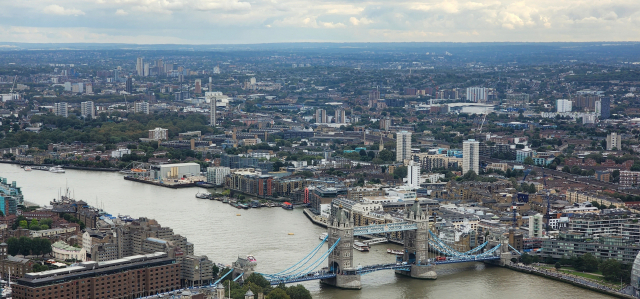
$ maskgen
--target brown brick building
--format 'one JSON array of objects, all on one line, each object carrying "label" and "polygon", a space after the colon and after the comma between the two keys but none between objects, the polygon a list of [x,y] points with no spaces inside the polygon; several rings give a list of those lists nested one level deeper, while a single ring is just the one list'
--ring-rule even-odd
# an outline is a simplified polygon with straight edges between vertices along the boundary
[{"label": "brown brick building", "polygon": [[99,263],[95,262],[84,262],[76,266],[42,272],[25,274],[23,278],[17,280],[17,284],[13,286],[13,298],[20,299],[34,298],[51,299],[59,298],[97,299],[117,298],[122,299],[134,298],[171,291],[180,288],[180,265],[176,263],[174,259],[168,258],[166,253],[154,253],[154,254],[131,256],[126,258]]}]

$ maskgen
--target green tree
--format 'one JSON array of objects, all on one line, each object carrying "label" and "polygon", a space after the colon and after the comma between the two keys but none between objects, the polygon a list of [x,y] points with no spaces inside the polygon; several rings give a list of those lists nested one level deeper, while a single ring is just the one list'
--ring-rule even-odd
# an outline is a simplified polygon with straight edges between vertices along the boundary
[{"label": "green tree", "polygon": [[394,174],[394,177],[403,178],[405,178],[407,175],[407,171],[408,171],[406,166],[398,166],[400,167],[396,167],[393,174]]},{"label": "green tree", "polygon": [[533,256],[532,256],[527,253],[523,253],[521,257],[521,262],[526,265],[528,265],[534,262]]},{"label": "green tree", "polygon": [[304,171],[298,173],[301,175],[307,178],[313,177],[314,175],[314,173],[313,172],[308,170],[304,170]]},{"label": "green tree", "polygon": [[28,225],[29,227],[27,220],[21,220],[20,222],[19,220],[19,225],[21,228],[28,229]]},{"label": "green tree", "polygon": [[33,227],[39,227],[39,223],[37,219],[33,218],[35,219],[32,219],[29,225],[30,229],[33,225]]},{"label": "green tree", "polygon": [[595,256],[589,253],[586,253],[581,257],[583,261],[583,270],[587,272],[594,272],[598,270],[598,261]]},{"label": "green tree", "polygon": [[468,172],[463,175],[462,179],[465,181],[473,181],[477,180],[478,176],[473,170],[469,170]]},{"label": "green tree", "polygon": [[607,259],[600,264],[598,268],[602,273],[605,279],[609,281],[619,281],[622,275],[622,265],[618,260],[612,259]]},{"label": "green tree", "polygon": [[266,296],[266,299],[291,299],[291,298],[287,293],[286,291],[281,288],[277,287],[279,288],[276,288],[272,291]]},{"label": "green tree", "polygon": [[529,186],[528,191],[528,193],[536,193],[537,191],[535,184],[531,183]]},{"label": "green tree", "polygon": [[534,163],[534,161],[532,157],[526,157],[524,160],[524,164],[527,165],[533,165]]},{"label": "green tree", "polygon": [[266,288],[270,287],[270,282],[263,277],[263,276],[259,274],[254,272],[246,278],[245,282],[249,282],[253,283],[262,288]]},{"label": "green tree", "polygon": [[554,259],[550,256],[546,256],[548,257],[545,257],[544,262],[546,264],[552,264],[554,263]]},{"label": "green tree", "polygon": [[563,266],[559,263],[561,262],[556,262],[555,265],[555,269],[558,270]]},{"label": "green tree", "polygon": [[52,219],[46,218],[39,220],[41,226],[44,225],[48,226],[49,228],[51,227],[53,223]]},{"label": "green tree", "polygon": [[378,157],[384,161],[393,161],[395,158],[395,156],[393,152],[389,150],[385,149],[381,151],[380,150]]},{"label": "green tree", "polygon": [[18,240],[18,238],[12,237],[7,240],[8,250],[8,254],[11,255],[15,255],[19,254],[20,250]]},{"label": "green tree", "polygon": [[287,288],[286,293],[292,299],[312,299],[312,297],[309,291],[302,285],[298,284],[299,285],[289,287]]},{"label": "green tree", "polygon": [[214,262],[212,269],[212,275],[213,277],[217,277],[218,274],[220,270],[218,266]]}]

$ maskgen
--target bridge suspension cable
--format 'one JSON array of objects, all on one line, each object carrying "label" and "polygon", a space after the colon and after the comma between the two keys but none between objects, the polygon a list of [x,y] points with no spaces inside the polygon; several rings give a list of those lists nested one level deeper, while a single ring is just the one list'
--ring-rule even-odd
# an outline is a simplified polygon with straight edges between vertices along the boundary
[{"label": "bridge suspension cable", "polygon": [[338,246],[340,239],[340,237],[323,255],[304,269],[294,274],[292,274],[286,277],[295,277],[305,275],[309,273],[319,266],[322,262],[326,260],[331,252]]},{"label": "bridge suspension cable", "polygon": [[272,274],[267,274],[259,273],[262,275],[266,277],[277,276],[281,276],[296,271],[305,265],[316,255],[319,250],[324,244],[328,238],[328,234],[309,254],[292,266],[286,269],[276,273]]},{"label": "bridge suspension cable", "polygon": [[215,286],[220,282],[227,276],[233,272],[233,271],[231,268],[227,273],[222,276],[217,280],[210,285]]},{"label": "bridge suspension cable", "polygon": [[487,240],[486,242],[462,254],[467,255],[468,255],[468,254],[476,252],[480,250],[486,246],[489,242]]},{"label": "bridge suspension cable", "polygon": [[521,255],[523,254],[516,249],[510,245],[509,244],[509,248],[514,251],[519,255]]},{"label": "bridge suspension cable", "polygon": [[305,268],[295,273],[287,275],[275,276],[273,275],[267,278],[267,280],[289,280],[293,279],[297,277],[303,276],[308,274],[320,265],[324,261],[328,258],[329,254],[339,245],[340,237],[324,254]]}]

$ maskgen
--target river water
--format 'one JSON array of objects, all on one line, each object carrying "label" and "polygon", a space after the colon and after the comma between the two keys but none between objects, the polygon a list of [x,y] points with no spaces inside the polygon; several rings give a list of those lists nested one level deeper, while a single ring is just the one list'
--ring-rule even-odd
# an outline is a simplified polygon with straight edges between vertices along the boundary
[{"label": "river water", "polygon": [[[16,182],[22,188],[25,200],[41,205],[46,205],[67,187],[76,199],[81,199],[114,215],[129,215],[135,218],[144,216],[158,220],[161,225],[171,227],[175,233],[183,235],[194,244],[196,255],[206,255],[216,263],[230,264],[239,256],[254,255],[258,261],[258,272],[273,273],[289,267],[307,255],[320,241],[318,236],[326,230],[314,225],[303,215],[302,210],[289,211],[279,208],[267,208],[239,210],[221,202],[194,198],[195,194],[206,190],[195,188],[180,189],[176,190],[124,180],[119,173],[68,170],[63,175],[35,170],[27,172],[15,165],[0,164],[0,176]],[[382,271],[362,276],[362,290],[341,290],[325,286],[316,281],[302,283],[312,292],[314,298],[480,298],[492,299],[513,298],[582,298],[610,298],[601,294],[558,282],[497,267],[486,267],[481,262],[443,266],[438,267],[439,278],[434,281],[422,281],[395,275],[392,271]],[[355,263],[365,265],[394,261],[394,256],[386,253],[387,248],[401,248],[395,245],[379,244],[373,245],[369,253],[354,252]]]}]

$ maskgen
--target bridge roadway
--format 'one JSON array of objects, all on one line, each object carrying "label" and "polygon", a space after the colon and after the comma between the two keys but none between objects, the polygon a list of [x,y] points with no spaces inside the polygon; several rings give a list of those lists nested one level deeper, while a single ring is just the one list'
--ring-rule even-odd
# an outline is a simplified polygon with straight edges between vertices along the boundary
[{"label": "bridge roadway", "polygon": [[412,230],[417,230],[417,224],[411,224],[407,222],[400,222],[398,223],[376,224],[377,225],[361,226],[355,227],[353,230],[353,236],[368,235],[381,234],[393,232]]},{"label": "bridge roadway", "polygon": [[[287,277],[267,279],[271,285],[277,285],[281,283],[285,284],[306,281],[322,279],[336,277],[335,273],[328,272],[325,270],[320,270],[322,271],[313,272],[303,275],[295,277]],[[387,270],[394,270],[411,271],[411,264],[403,263],[391,263],[387,264],[380,264],[363,266],[359,266],[354,275],[362,275],[378,271]],[[431,259],[429,265],[439,265],[472,262],[479,262],[493,260],[500,260],[499,256],[490,255],[482,257],[447,257],[446,260],[438,261]]]}]

